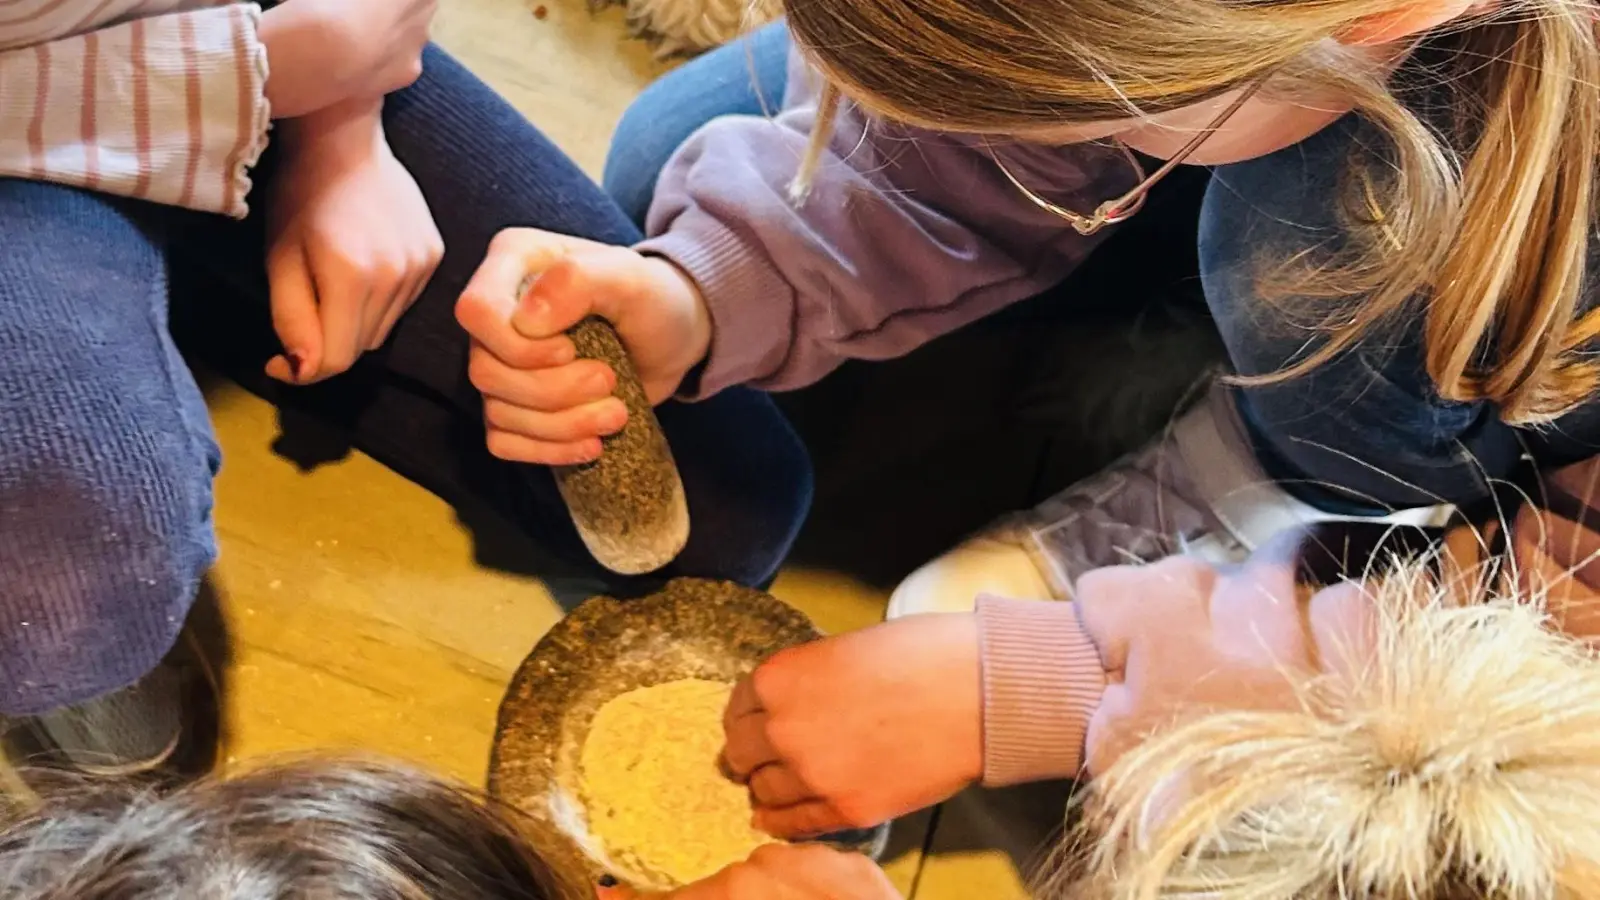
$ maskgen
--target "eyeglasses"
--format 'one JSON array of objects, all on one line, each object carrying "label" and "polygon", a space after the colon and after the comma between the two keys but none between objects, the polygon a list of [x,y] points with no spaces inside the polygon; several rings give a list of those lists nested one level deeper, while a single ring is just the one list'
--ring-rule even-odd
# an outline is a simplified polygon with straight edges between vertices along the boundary
[{"label": "eyeglasses", "polygon": [[1066,221],[1079,233],[1086,236],[1095,234],[1110,225],[1126,221],[1140,210],[1153,186],[1185,161],[1247,102],[1260,91],[1270,75],[1255,80],[1213,121],[1155,171],[1147,175],[1135,154],[1120,141],[1116,144],[1141,180],[1124,194],[1100,204],[1090,216],[1062,207],[1040,196],[1023,184],[997,156],[990,154],[1005,177],[1034,205]]}]

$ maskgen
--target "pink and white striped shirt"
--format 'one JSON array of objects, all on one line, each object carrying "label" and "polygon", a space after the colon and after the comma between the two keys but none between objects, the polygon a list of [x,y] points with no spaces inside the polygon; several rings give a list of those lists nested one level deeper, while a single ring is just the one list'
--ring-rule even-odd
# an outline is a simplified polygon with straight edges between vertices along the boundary
[{"label": "pink and white striped shirt", "polygon": [[257,34],[261,8],[228,0],[0,0],[0,176],[53,182],[236,217],[245,216],[250,170],[266,145],[270,111],[264,94],[268,59]]}]

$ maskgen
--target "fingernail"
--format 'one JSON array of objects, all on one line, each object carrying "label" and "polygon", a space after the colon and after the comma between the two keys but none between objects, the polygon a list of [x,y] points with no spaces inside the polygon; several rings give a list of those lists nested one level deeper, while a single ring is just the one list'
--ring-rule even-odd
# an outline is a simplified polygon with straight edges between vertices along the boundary
[{"label": "fingernail", "polygon": [[600,458],[604,451],[604,445],[602,441],[598,439],[594,439],[585,443],[584,448],[580,455],[579,464],[585,464],[595,462]]},{"label": "fingernail", "polygon": [[626,408],[620,406],[605,414],[601,421],[601,427],[605,434],[611,434],[624,428],[627,424],[628,416]]},{"label": "fingernail", "polygon": [[619,882],[615,877],[609,874],[604,874],[597,879],[597,884],[603,888],[612,888],[618,886]]}]

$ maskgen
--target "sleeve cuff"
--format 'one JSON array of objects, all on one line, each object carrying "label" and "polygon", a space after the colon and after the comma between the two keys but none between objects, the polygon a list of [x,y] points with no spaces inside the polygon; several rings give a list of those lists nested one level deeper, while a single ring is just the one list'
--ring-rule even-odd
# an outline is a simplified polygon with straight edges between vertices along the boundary
[{"label": "sleeve cuff", "polygon": [[764,255],[719,222],[693,208],[680,215],[667,232],[639,243],[635,249],[640,253],[664,257],[685,271],[700,288],[713,323],[712,343],[696,384],[686,383],[680,395],[684,400],[702,400],[732,386],[755,382],[779,369],[789,352],[792,339],[791,315],[793,290]]},{"label": "sleeve cuff", "polygon": [[247,199],[252,187],[250,172],[267,145],[270,111],[265,95],[269,61],[258,34],[261,12],[256,4],[233,4],[149,19],[145,24],[150,83],[148,159],[141,159],[141,169],[148,164],[148,187],[132,194],[160,203],[242,218],[248,213]]},{"label": "sleeve cuff", "polygon": [[996,787],[1041,780],[1077,777],[1083,760],[1086,728],[1107,687],[1099,651],[1081,624],[1075,604],[1045,601],[1023,601],[981,597],[978,604],[984,708],[984,785]]}]

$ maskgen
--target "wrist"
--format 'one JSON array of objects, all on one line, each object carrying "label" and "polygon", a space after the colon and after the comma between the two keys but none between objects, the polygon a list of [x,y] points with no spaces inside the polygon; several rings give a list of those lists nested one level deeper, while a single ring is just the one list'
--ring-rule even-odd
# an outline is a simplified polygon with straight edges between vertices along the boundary
[{"label": "wrist", "polygon": [[976,613],[951,613],[938,615],[950,630],[950,643],[946,651],[952,666],[950,695],[959,711],[956,721],[962,723],[954,733],[960,737],[956,750],[961,778],[968,784],[980,782],[985,773],[983,649],[983,634],[980,619]]},{"label": "wrist", "polygon": [[293,119],[282,121],[277,125],[280,143],[290,155],[299,155],[309,148],[314,148],[317,158],[324,160],[364,159],[386,146],[382,122],[382,98],[356,98],[338,103]]},{"label": "wrist", "polygon": [[301,96],[303,92],[296,76],[293,56],[295,21],[303,4],[291,4],[263,9],[257,28],[257,36],[267,60],[267,78],[263,86],[263,92],[273,119],[295,118],[310,112]]},{"label": "wrist", "polygon": [[689,335],[684,345],[685,375],[701,366],[709,356],[714,330],[713,320],[700,287],[690,274],[671,260],[661,256],[645,256],[647,262],[660,268],[681,286],[680,296],[686,307],[685,313],[689,320]]}]

